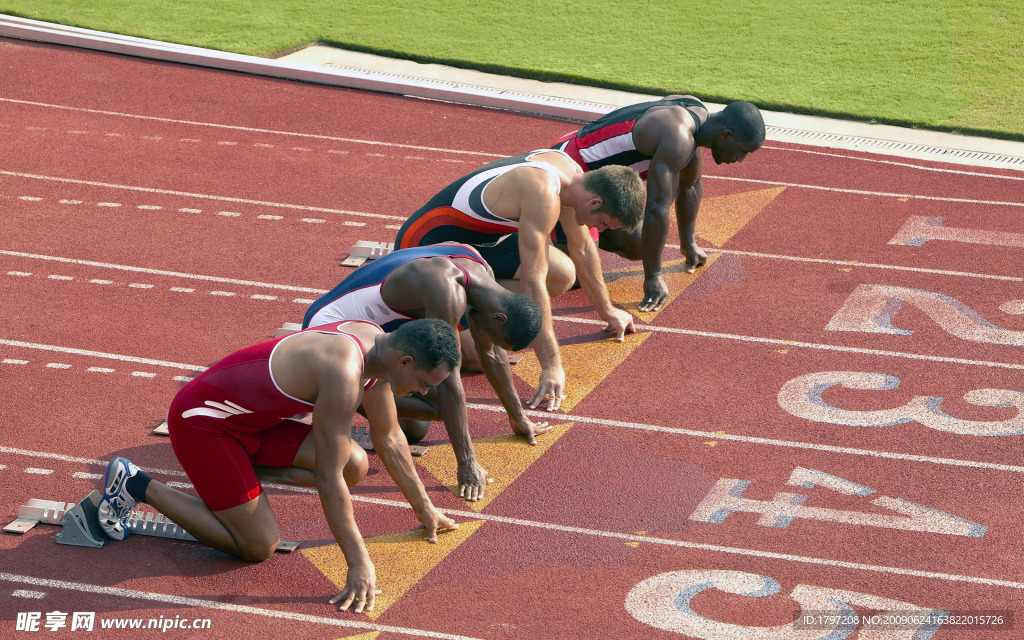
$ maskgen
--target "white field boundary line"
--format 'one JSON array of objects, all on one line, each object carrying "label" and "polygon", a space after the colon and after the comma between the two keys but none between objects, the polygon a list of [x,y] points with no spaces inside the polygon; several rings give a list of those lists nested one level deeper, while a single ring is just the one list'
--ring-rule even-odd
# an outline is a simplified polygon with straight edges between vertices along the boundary
[{"label": "white field boundary line", "polygon": [[231,278],[221,277],[123,265],[55,256],[51,256],[0,249],[0,255],[47,261],[116,270],[129,272],[172,277],[263,288],[283,290],[321,295],[326,294],[328,290],[296,286],[235,279]]},{"label": "white field boundary line", "polygon": [[[1,102],[118,117],[154,121],[174,124],[242,131],[262,134],[325,140],[326,141],[389,147],[452,154],[479,156],[483,158],[501,158],[505,155],[489,152],[444,148],[353,138],[279,130],[178,119],[87,108],[0,97]],[[765,149],[820,155],[850,160],[880,163],[925,171],[955,174],[997,179],[1024,181],[1024,177],[964,170],[929,167],[908,163],[845,155],[838,153],[817,151],[765,145]]]},{"label": "white field boundary line", "polygon": [[[312,206],[272,202],[226,196],[222,196],[156,188],[117,184],[63,177],[49,176],[5,170],[0,170],[0,175],[20,178],[125,190],[137,192],[153,193],[253,205],[384,219],[405,221],[408,216],[398,216]],[[1013,202],[958,198],[872,191],[758,179],[722,176],[704,176],[704,179],[715,179],[794,188],[800,188],[828,192],[890,198],[900,198],[920,200],[998,206],[1024,207],[1024,202]]]},{"label": "white field boundary line", "polygon": [[304,623],[399,634],[443,640],[482,640],[473,637],[352,620],[326,617],[247,605],[232,604],[208,599],[151,592],[35,577],[3,572],[0,576],[0,580],[46,588],[67,590],[98,595],[149,601],[170,605],[190,607],[196,609],[209,609]]},{"label": "white field boundary line", "polygon": [[502,158],[503,154],[466,150],[460,150],[445,148],[351,138],[327,135],[278,130],[186,120],[77,107],[8,98],[0,98],[0,102],[42,107],[63,110],[75,111],[92,114],[160,122],[164,123],[221,129],[263,134],[322,140],[326,141],[389,147],[452,154],[480,156],[490,158]]},{"label": "white field boundary line", "polygon": [[[456,509],[440,508],[441,512],[449,516],[460,517],[469,520],[483,520],[505,524],[605,539],[623,540],[628,542],[647,543],[692,550],[784,561],[911,577],[918,577],[990,586],[1005,587],[1024,590],[1024,583],[996,579],[854,562],[705,543],[701,543],[601,530]],[[407,502],[352,494],[352,501],[380,506],[405,509],[413,508]],[[313,488],[267,483],[266,487],[313,496],[319,495]],[[181,482],[172,482],[173,487],[181,489],[194,489],[193,485]],[[30,455],[37,452],[21,451],[3,447],[0,451],[7,453],[19,453]],[[149,468],[145,470],[152,475],[167,473],[168,470]],[[175,476],[185,475],[180,472],[171,472]]]},{"label": "white field boundary line", "polygon": [[74,184],[146,193],[151,193],[253,205],[278,208],[364,217],[381,219],[405,221],[408,216],[397,216],[295,204],[273,202],[250,199],[155,188],[127,185],[122,185],[102,182],[17,172],[4,170],[0,170],[0,175],[68,184]]},{"label": "white field boundary line", "polygon": [[[264,288],[277,289],[322,295],[329,290],[298,286],[242,280],[216,276],[178,272],[57,256],[52,256],[0,249],[0,255],[30,259],[148,274]],[[752,257],[766,259],[833,265],[847,267],[859,267],[959,277],[965,277],[1014,282],[1024,282],[1024,277],[1005,276],[897,265],[866,263],[850,260],[814,258],[738,250],[707,248],[706,252]],[[604,274],[615,279],[634,274],[620,271],[615,271]],[[666,244],[666,248],[678,249],[679,245]],[[639,266],[636,273],[641,274]]]}]

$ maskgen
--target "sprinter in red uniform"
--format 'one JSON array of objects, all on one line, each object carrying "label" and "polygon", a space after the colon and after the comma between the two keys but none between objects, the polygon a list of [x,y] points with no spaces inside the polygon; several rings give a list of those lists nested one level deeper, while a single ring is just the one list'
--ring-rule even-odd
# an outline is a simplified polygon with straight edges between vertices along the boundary
[{"label": "sprinter in red uniform", "polygon": [[[173,449],[200,498],[184,493],[153,480],[126,459],[117,457],[108,466],[98,516],[102,529],[116,541],[128,536],[127,521],[135,504],[146,501],[205,544],[245,560],[258,561],[270,557],[280,540],[279,530],[260,481],[317,487],[325,517],[349,567],[345,589],[330,602],[343,610],[354,604],[357,612],[373,608],[376,586],[375,570],[356,525],[348,487],[360,481],[367,471],[366,453],[351,444],[351,421],[361,403],[366,411],[374,447],[426,529],[428,541],[436,542],[438,530],[458,528],[432,505],[412,463],[406,441],[398,426],[393,397],[424,392],[445,380],[458,365],[459,351],[454,329],[440,319],[411,321],[387,335],[374,323],[354,321],[312,328],[245,348],[224,358],[184,386],[172,400],[167,421]],[[298,421],[312,411],[312,425]]]}]

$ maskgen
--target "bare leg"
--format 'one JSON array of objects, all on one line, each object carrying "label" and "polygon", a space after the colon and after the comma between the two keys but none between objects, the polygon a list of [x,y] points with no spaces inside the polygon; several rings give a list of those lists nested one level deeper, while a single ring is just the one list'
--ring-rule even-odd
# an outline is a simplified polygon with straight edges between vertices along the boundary
[{"label": "bare leg", "polygon": [[459,336],[462,360],[460,369],[464,372],[481,372],[483,369],[476,348],[475,343],[468,328],[459,332]]},{"label": "bare leg", "polygon": [[186,530],[200,541],[214,548],[248,561],[261,561],[271,556],[280,540],[279,530],[265,493],[237,507],[214,512],[197,497],[173,489],[153,479],[146,489],[146,502]]},{"label": "bare leg", "polygon": [[[257,465],[253,467],[260,481],[264,482],[306,487],[315,487],[316,483],[313,471],[315,467],[315,446],[313,437],[311,432],[304,440],[297,451],[292,467],[274,467]],[[354,486],[365,477],[368,467],[368,459],[364,450],[357,446],[351,446],[350,450],[349,459],[343,470],[343,476],[348,486]]]},{"label": "bare leg", "polygon": [[[548,252],[548,270],[546,284],[548,294],[552,299],[570,290],[576,280],[576,273],[574,264],[568,256],[553,245],[549,244],[547,248]],[[520,267],[516,272],[513,280],[501,279],[497,281],[500,285],[509,290],[518,293],[522,293],[520,283]]]}]

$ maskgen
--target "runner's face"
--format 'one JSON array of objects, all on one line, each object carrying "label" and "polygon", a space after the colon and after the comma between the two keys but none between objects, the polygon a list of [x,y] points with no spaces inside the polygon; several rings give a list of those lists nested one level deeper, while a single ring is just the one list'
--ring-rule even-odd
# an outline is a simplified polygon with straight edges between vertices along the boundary
[{"label": "runner's face", "polygon": [[609,229],[617,229],[622,227],[622,222],[616,218],[608,214],[591,211],[577,211],[576,218],[577,223],[585,226],[597,228],[600,233]]},{"label": "runner's face", "polygon": [[411,360],[405,365],[399,367],[390,380],[393,394],[397,397],[408,396],[414,393],[426,394],[431,387],[435,387],[443,382],[451,373],[443,363],[432,370],[417,369]]},{"label": "runner's face", "polygon": [[744,141],[737,137],[733,136],[728,141],[718,140],[713,144],[711,149],[713,158],[717,164],[729,164],[743,161],[747,154],[757,150],[758,147]]}]

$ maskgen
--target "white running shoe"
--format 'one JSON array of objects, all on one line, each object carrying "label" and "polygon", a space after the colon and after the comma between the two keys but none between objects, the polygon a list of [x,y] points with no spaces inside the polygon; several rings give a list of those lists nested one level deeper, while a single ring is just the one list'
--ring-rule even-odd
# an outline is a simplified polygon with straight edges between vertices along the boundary
[{"label": "white running shoe", "polygon": [[126,538],[129,532],[127,522],[137,501],[128,493],[126,485],[128,479],[136,474],[139,470],[134,464],[122,457],[116,457],[108,464],[104,482],[104,494],[98,506],[98,519],[101,527],[108,537],[114,540],[122,540]]}]

